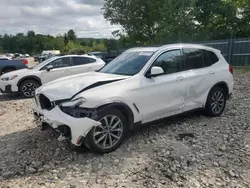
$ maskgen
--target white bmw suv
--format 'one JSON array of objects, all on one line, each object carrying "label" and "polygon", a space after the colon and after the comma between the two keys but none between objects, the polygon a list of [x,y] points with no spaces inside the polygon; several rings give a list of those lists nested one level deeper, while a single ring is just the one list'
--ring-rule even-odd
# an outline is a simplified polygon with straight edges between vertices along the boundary
[{"label": "white bmw suv", "polygon": [[101,153],[110,152],[116,149],[122,142],[128,130],[133,130],[136,126],[195,109],[204,109],[209,116],[218,116],[223,113],[227,100],[231,94],[233,89],[233,70],[218,50],[206,46],[187,44],[177,44],[154,48],[134,48],[126,51],[104,67],[98,72],[89,73],[67,77],[56,80],[41,87],[36,90],[36,105],[34,108],[34,114],[40,125],[49,126],[61,133],[59,138],[66,138],[70,140],[72,144],[78,146],[85,145],[92,151]]},{"label": "white bmw suv", "polygon": [[33,67],[28,69],[23,69],[15,71],[10,72],[5,74],[0,77],[0,91],[3,93],[13,93],[20,92],[24,97],[29,98],[34,96],[35,90],[43,84],[47,83],[54,80],[62,77],[67,76],[73,75],[86,72],[95,71],[100,69],[106,64],[103,60],[94,56],[84,55],[67,55],[65,56],[60,56],[52,57]]}]

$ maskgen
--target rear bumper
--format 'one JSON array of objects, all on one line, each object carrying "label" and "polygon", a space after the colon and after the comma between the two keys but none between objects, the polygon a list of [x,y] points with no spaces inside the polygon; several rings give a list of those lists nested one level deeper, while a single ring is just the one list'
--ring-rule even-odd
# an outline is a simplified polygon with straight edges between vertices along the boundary
[{"label": "rear bumper", "polygon": [[59,132],[61,132],[61,136],[70,140],[72,144],[76,145],[77,146],[81,145],[81,142],[82,138],[86,137],[86,136],[91,129],[96,126],[101,125],[101,123],[99,122],[86,117],[84,118],[75,118],[68,115],[61,111],[61,110],[57,105],[55,108],[49,111],[40,109],[41,108],[35,107],[34,106],[33,111],[35,119],[36,120],[38,120],[38,126],[41,126],[45,124],[49,125],[51,127]]}]

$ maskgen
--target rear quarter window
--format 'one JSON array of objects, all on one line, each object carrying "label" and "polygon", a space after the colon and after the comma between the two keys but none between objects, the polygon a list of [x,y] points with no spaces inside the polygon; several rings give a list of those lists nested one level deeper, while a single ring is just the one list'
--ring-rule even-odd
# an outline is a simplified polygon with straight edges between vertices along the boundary
[{"label": "rear quarter window", "polygon": [[203,62],[203,57],[202,52],[201,50],[197,48],[198,49],[194,48],[184,48],[183,50],[185,58],[185,69],[188,70],[203,68],[204,67]]},{"label": "rear quarter window", "polygon": [[215,53],[211,51],[207,50],[202,50],[204,63],[204,67],[207,67],[212,65],[218,62],[219,60],[219,59]]}]

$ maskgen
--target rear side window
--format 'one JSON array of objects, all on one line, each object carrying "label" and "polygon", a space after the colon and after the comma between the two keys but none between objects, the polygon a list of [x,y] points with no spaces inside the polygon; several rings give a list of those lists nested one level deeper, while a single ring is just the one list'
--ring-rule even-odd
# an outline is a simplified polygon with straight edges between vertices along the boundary
[{"label": "rear side window", "polygon": [[185,68],[186,70],[195,69],[203,68],[203,59],[202,50],[194,48],[184,48],[183,50],[185,58]]},{"label": "rear side window", "polygon": [[84,57],[72,57],[73,62],[73,66],[82,65],[91,63],[90,58]]},{"label": "rear side window", "polygon": [[219,61],[218,57],[217,56],[214,52],[206,50],[202,50],[204,62],[204,67],[207,67],[212,65]]}]

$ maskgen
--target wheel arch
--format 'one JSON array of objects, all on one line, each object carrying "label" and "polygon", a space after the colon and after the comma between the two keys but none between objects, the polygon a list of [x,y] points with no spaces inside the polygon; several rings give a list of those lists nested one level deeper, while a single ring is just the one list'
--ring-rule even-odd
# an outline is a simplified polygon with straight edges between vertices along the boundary
[{"label": "wheel arch", "polygon": [[18,88],[19,87],[21,83],[27,80],[33,80],[37,82],[41,85],[42,85],[41,79],[38,77],[33,75],[31,76],[26,76],[19,80],[17,84]]},{"label": "wheel arch", "polygon": [[207,105],[207,101],[209,96],[211,92],[214,88],[219,87],[223,89],[224,89],[227,98],[229,95],[229,88],[227,83],[223,81],[217,83],[212,87],[211,88],[208,93],[206,101],[206,105]]},{"label": "wheel arch", "polygon": [[96,108],[97,112],[100,111],[105,110],[109,108],[114,108],[118,110],[124,115],[128,122],[128,128],[129,130],[133,130],[134,120],[134,116],[133,112],[130,107],[126,104],[121,102],[112,102],[114,103],[110,103],[104,104]]}]

